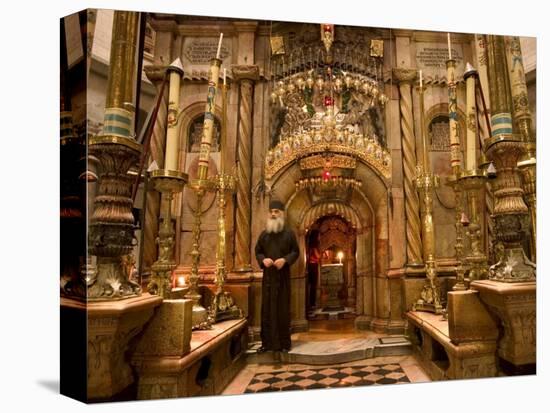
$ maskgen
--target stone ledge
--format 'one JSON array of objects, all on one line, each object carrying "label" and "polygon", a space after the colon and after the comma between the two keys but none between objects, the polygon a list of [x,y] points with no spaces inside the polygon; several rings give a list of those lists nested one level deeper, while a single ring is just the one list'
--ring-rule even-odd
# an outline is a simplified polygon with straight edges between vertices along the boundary
[{"label": "stone ledge", "polygon": [[449,325],[447,321],[442,319],[441,315],[424,312],[418,312],[409,311],[406,316],[412,327],[419,330],[415,334],[411,334],[415,347],[415,351],[420,357],[424,366],[434,380],[492,377],[497,376],[496,361],[496,339],[472,341],[454,344],[449,335]]}]

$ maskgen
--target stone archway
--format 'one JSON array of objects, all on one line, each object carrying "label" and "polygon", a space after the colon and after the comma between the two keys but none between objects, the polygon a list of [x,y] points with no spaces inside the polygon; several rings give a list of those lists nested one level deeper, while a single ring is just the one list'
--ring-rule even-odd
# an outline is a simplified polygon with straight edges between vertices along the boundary
[{"label": "stone archway", "polygon": [[366,164],[358,161],[355,173],[356,178],[363,183],[361,189],[354,189],[347,203],[326,199],[314,204],[306,189],[296,190],[295,182],[302,176],[298,163],[294,163],[279,173],[269,182],[273,196],[285,203],[287,214],[287,223],[297,234],[301,255],[297,264],[292,267],[291,275],[292,279],[291,317],[293,331],[306,331],[308,327],[305,311],[305,281],[306,259],[305,252],[306,228],[303,224],[306,219],[311,220],[317,213],[309,211],[328,211],[329,207],[322,204],[341,204],[335,210],[347,215],[351,222],[357,223],[357,243],[356,260],[357,282],[356,327],[360,329],[372,329],[376,331],[387,331],[390,315],[390,298],[387,271],[389,264],[388,225],[389,220],[388,193],[387,182],[381,178],[379,174]]}]

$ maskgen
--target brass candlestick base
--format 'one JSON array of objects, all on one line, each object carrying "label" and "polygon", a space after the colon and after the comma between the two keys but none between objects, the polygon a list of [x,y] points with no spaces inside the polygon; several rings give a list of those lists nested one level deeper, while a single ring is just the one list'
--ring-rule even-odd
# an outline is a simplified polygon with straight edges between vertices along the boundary
[{"label": "brass candlestick base", "polygon": [[482,171],[476,170],[464,172],[460,179],[462,186],[467,194],[469,210],[470,220],[468,227],[467,234],[470,239],[470,252],[465,258],[470,268],[468,276],[470,282],[475,280],[486,279],[488,275],[488,269],[487,258],[483,251],[481,246],[482,242],[480,219],[478,211],[478,203],[481,196],[481,192],[485,185],[487,178]]},{"label": "brass candlestick base", "polygon": [[150,266],[152,271],[151,280],[147,287],[149,293],[159,295],[165,299],[170,297],[171,287],[171,276],[172,272],[176,266],[174,259],[175,232],[172,225],[171,218],[171,204],[174,194],[181,192],[187,180],[187,174],[177,171],[162,169],[151,172],[151,179],[154,185],[155,189],[161,193],[165,200],[163,213],[164,217],[161,224],[157,241],[159,248],[158,260]]},{"label": "brass candlestick base", "polygon": [[235,181],[234,177],[230,175],[220,174],[214,179],[217,185],[218,199],[218,239],[217,252],[216,275],[216,292],[212,303],[209,312],[215,322],[229,319],[242,318],[242,310],[235,305],[234,301],[229,292],[224,291],[223,287],[226,279],[225,254],[225,223],[226,193],[232,194],[235,190]]},{"label": "brass candlestick base", "polygon": [[437,314],[444,314],[444,308],[441,302],[441,292],[439,284],[437,280],[437,275],[434,261],[429,261],[426,265],[426,273],[427,281],[420,294],[421,298],[416,301],[413,305],[413,311],[422,311],[431,312]]}]

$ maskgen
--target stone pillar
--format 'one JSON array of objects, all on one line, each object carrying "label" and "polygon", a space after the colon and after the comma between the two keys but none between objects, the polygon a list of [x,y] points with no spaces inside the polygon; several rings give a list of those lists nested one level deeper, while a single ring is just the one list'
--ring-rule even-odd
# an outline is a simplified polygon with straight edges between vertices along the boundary
[{"label": "stone pillar", "polygon": [[494,212],[496,237],[502,246],[497,253],[498,262],[490,268],[490,278],[506,282],[518,282],[535,280],[536,267],[525,255],[522,244],[529,230],[529,222],[528,209],[523,199],[524,192],[521,186],[520,174],[516,164],[527,152],[527,144],[519,137],[513,134],[511,110],[512,104],[508,74],[504,38],[500,36],[489,35],[487,47],[488,69],[492,115],[491,119],[492,127],[492,137],[486,141],[485,150],[487,157],[495,163],[497,174],[493,188],[495,201]]},{"label": "stone pillar", "polygon": [[416,69],[397,68],[393,70],[393,74],[399,83],[400,103],[400,115],[403,155],[404,177],[405,207],[406,223],[407,259],[407,266],[422,266],[422,246],[421,241],[420,208],[418,195],[415,186],[417,160],[416,159],[416,140],[414,134],[412,98],[412,83],[416,78]]},{"label": "stone pillar", "polygon": [[522,174],[523,180],[524,198],[529,208],[531,223],[531,234],[530,238],[531,260],[536,261],[536,143],[534,135],[532,131],[532,119],[529,107],[529,101],[519,36],[506,37],[508,66],[510,78],[513,108],[513,114],[514,122],[521,137],[526,146],[526,152],[518,164],[518,167]]},{"label": "stone pillar", "polygon": [[[156,239],[158,235],[159,219],[161,208],[161,195],[154,189],[152,185],[149,185],[146,197],[146,209],[144,235],[143,268],[146,272],[150,271],[151,266],[157,257],[157,250]],[[164,169],[165,138],[166,138],[168,99],[168,87],[165,87],[164,95],[160,103],[156,121],[153,128],[150,143],[150,156],[146,167],[155,161],[160,169]],[[155,86],[159,94],[166,70],[166,66],[146,66],[144,69],[148,78]]]},{"label": "stone pillar", "polygon": [[242,272],[251,271],[251,204],[252,188],[251,184],[252,166],[252,132],[253,98],[254,82],[259,79],[259,68],[254,65],[237,65],[232,67],[233,76],[239,85],[239,108],[237,142],[237,167],[236,171],[237,187],[236,191],[235,252],[235,271]]}]

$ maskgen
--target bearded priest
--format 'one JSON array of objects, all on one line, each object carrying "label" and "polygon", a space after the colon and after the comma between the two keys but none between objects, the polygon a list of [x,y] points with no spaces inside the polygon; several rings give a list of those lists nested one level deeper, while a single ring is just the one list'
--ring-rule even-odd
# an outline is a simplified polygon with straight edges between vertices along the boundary
[{"label": "bearded priest", "polygon": [[290,267],[297,259],[299,255],[299,248],[293,231],[285,227],[284,204],[277,200],[272,200],[269,205],[269,212],[265,229],[259,236],[255,249],[256,258],[263,271],[262,286],[261,331],[262,345],[257,352],[274,351],[288,352],[291,348],[290,327]]}]

